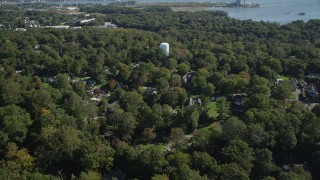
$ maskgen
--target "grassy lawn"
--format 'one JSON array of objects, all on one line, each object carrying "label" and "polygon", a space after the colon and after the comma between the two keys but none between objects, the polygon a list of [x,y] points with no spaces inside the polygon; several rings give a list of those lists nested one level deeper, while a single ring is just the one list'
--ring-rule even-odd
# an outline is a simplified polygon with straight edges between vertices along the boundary
[{"label": "grassy lawn", "polygon": [[166,152],[166,148],[167,144],[161,143],[157,144],[150,144],[142,145],[143,147],[143,149],[148,149],[152,147],[156,147],[160,149],[160,150],[164,152],[165,150]]},{"label": "grassy lawn", "polygon": [[50,87],[49,83],[42,83],[43,88],[50,88]]},{"label": "grassy lawn", "polygon": [[217,103],[215,102],[210,102],[209,104],[208,102],[207,108],[209,109],[208,113],[209,117],[215,118],[218,117],[219,113],[218,115],[217,108]]},{"label": "grassy lawn", "polygon": [[288,80],[292,79],[290,77],[282,75],[278,75],[278,79]]},{"label": "grassy lawn", "polygon": [[290,99],[294,99],[295,101],[296,97],[295,93],[291,93],[290,98]]},{"label": "grassy lawn", "polygon": [[205,127],[198,129],[198,130],[203,132],[205,133],[209,133],[213,131],[215,131],[221,133],[222,131],[222,127],[220,123],[221,122],[215,122]]}]

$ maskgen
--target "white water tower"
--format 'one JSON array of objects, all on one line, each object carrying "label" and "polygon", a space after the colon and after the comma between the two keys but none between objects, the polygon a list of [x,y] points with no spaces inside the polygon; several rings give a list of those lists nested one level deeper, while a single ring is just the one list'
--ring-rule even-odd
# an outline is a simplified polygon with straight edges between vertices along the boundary
[{"label": "white water tower", "polygon": [[164,42],[160,44],[160,49],[164,52],[162,53],[166,56],[169,56],[169,44]]}]

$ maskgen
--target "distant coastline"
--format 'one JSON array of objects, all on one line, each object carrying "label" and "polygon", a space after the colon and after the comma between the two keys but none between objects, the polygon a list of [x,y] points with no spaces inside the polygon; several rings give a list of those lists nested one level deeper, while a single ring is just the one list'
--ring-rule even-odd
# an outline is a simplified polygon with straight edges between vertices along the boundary
[{"label": "distant coastline", "polygon": [[[247,0],[245,4],[250,4],[252,2],[259,4],[259,8],[239,8],[235,6],[227,7],[221,5],[217,5],[219,1],[227,4],[231,1],[235,2],[237,0],[136,0],[135,2],[141,6],[164,6],[171,7],[175,11],[197,11],[206,10],[210,11],[214,10],[218,10],[227,12],[230,17],[242,20],[264,21],[267,22],[277,22],[281,24],[285,24],[294,21],[298,20],[307,21],[313,19],[320,19],[320,9],[319,11],[320,4],[320,0],[307,0],[303,1],[299,0],[285,0],[281,1],[275,0],[270,0],[266,1],[262,0]],[[86,4],[98,4],[107,5],[111,3],[125,2],[120,0],[63,0],[65,1],[57,0],[26,0],[26,2],[31,3],[43,3],[63,5],[65,4],[69,5]],[[24,0],[0,0],[0,4],[17,4]],[[301,13],[304,12],[305,14]]]},{"label": "distant coastline", "polygon": [[236,0],[235,2],[152,2],[150,3],[131,0],[127,1],[113,0],[0,0],[0,4],[11,4],[32,3],[68,3],[73,2],[77,4],[89,4],[93,3],[100,2],[103,4],[118,6],[126,6],[128,5],[136,7],[153,6],[179,7],[183,8],[184,7],[193,7],[197,8],[202,7],[207,7],[228,8],[259,8],[261,4],[255,3],[244,3],[240,0]]}]

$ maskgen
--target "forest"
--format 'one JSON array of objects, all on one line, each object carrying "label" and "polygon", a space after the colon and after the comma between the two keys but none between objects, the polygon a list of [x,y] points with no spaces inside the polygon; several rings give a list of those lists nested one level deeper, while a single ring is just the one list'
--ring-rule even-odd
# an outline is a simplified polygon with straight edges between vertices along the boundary
[{"label": "forest", "polygon": [[[176,12],[164,7],[150,7],[142,9],[96,5],[79,5],[80,10],[83,14],[66,16],[52,11],[38,11],[0,5],[0,179],[78,179],[82,180],[107,179],[119,179],[186,180],[190,179],[245,180],[251,179],[262,180],[308,180],[320,178],[320,108],[319,104],[320,76],[320,20],[296,21],[283,25],[277,23],[245,21],[230,18],[223,11]],[[62,29],[26,27],[25,19],[36,21],[42,26],[67,24],[72,25],[76,19],[91,13],[96,21],[83,25],[81,29]],[[165,56],[159,47],[162,42],[170,43],[170,56]],[[105,22],[114,23],[118,28],[98,28]],[[24,32],[12,28],[27,28]]]}]

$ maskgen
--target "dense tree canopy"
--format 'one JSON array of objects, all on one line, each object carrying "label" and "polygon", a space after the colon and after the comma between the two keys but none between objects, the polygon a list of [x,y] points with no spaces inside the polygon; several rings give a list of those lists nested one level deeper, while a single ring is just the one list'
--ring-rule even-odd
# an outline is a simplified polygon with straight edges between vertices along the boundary
[{"label": "dense tree canopy", "polygon": [[[276,83],[279,76],[299,82],[298,89],[306,82],[316,89],[319,85],[319,79],[307,77],[319,73],[320,61],[320,20],[296,21],[286,24],[235,20],[220,11],[174,12],[169,8],[153,7],[142,9],[96,5],[80,5],[80,10],[84,13],[67,16],[52,11],[32,11],[28,8],[9,6],[0,6],[0,53],[0,147],[0,179],[99,179],[103,177],[124,177],[128,179],[263,179],[318,179],[320,175],[318,169],[320,162],[320,119],[319,106],[309,105],[300,97],[293,98],[295,89],[290,80],[285,83]],[[94,23],[84,25],[81,29],[27,28],[26,19],[38,21],[42,26],[66,24],[73,26],[74,21],[86,17],[86,12],[97,19]],[[159,47],[160,42],[169,42],[170,54],[165,58]],[[100,28],[104,21],[116,24],[119,28]],[[12,27],[29,29],[25,31],[14,31]],[[313,102],[319,103],[319,96]]]}]

